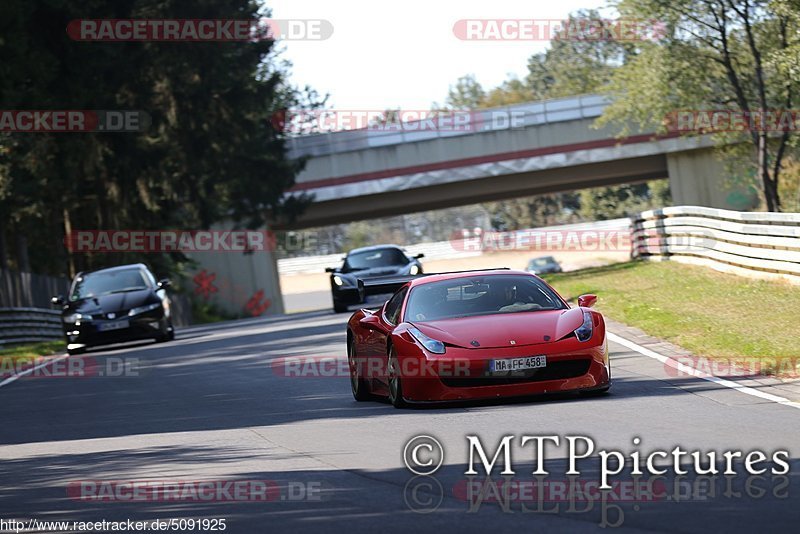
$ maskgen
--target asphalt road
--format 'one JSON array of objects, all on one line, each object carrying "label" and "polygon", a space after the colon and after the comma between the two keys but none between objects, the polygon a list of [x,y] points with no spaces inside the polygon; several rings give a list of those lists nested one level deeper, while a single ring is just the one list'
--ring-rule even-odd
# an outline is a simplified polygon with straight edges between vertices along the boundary
[{"label": "asphalt road", "polygon": [[[100,521],[187,518],[226,519],[226,532],[407,532],[515,530],[593,531],[606,524],[620,531],[700,532],[740,532],[789,530],[800,521],[797,447],[799,411],[691,377],[671,377],[657,361],[611,343],[615,385],[612,394],[599,399],[568,396],[400,411],[384,403],[356,403],[351,397],[347,376],[286,377],[274,360],[287,356],[331,356],[344,359],[344,315],[316,312],[289,317],[252,320],[179,331],[177,341],[164,344],[143,344],[87,353],[83,358],[83,371],[98,377],[29,376],[0,388],[0,519]],[[565,446],[547,451],[545,465],[550,474],[536,492],[544,499],[522,502],[510,493],[509,503],[467,490],[479,481],[490,490],[501,479],[498,468],[492,482],[466,478],[468,435],[478,436],[489,450],[506,434],[514,435],[513,462],[519,487],[531,487],[535,448],[519,446],[522,435],[588,436],[599,449],[627,451],[681,448],[691,451],[762,450],[788,449],[792,467],[789,475],[742,475],[638,477],[626,471],[614,478],[616,491],[602,499],[574,488],[590,488],[600,477],[600,458],[595,454],[578,465],[580,473],[572,490],[564,491],[567,467]],[[403,450],[410,438],[422,434],[434,436],[445,448],[443,466],[431,477],[416,478],[404,465]],[[238,503],[223,491],[213,502],[193,497],[194,481],[262,481],[270,490]],[[178,484],[183,494],[164,501],[123,492],[126,481]],[[630,488],[644,483],[649,490],[631,495]]]}]

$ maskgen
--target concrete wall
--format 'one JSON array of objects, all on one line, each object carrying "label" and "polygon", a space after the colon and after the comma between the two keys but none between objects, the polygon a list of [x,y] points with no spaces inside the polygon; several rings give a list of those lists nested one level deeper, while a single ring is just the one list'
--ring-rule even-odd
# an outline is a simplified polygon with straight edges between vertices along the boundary
[{"label": "concrete wall", "polygon": [[277,259],[272,251],[261,251],[248,254],[237,252],[193,252],[188,255],[199,263],[199,267],[193,274],[192,283],[194,298],[210,302],[219,308],[237,316],[262,316],[283,314],[284,309],[278,274]]},{"label": "concrete wall", "polygon": [[667,162],[671,191],[674,204],[700,206],[733,210],[746,210],[755,208],[758,204],[758,197],[746,185],[730,183],[724,165],[715,155],[713,149],[705,149],[667,154]]}]

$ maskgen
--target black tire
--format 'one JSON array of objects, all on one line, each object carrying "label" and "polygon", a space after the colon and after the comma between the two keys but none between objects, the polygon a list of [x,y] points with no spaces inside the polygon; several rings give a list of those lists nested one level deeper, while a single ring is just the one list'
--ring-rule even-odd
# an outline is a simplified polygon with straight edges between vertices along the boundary
[{"label": "black tire", "polygon": [[356,357],[355,348],[351,339],[347,346],[348,363],[350,372],[351,391],[355,400],[359,402],[367,401],[372,399],[367,380],[361,377],[359,373],[359,366],[355,359]]},{"label": "black tire", "polygon": [[337,313],[343,313],[347,311],[348,311],[348,306],[343,304],[338,303],[334,300],[333,307],[334,311]]},{"label": "black tire", "polygon": [[171,319],[166,319],[165,326],[160,335],[156,338],[156,342],[160,343],[169,341],[174,340],[175,336],[174,328],[172,324]]},{"label": "black tire", "polygon": [[402,379],[397,360],[397,355],[395,350],[392,346],[389,352],[388,363],[389,385],[389,400],[394,407],[399,409],[406,408],[408,405],[403,396]]}]

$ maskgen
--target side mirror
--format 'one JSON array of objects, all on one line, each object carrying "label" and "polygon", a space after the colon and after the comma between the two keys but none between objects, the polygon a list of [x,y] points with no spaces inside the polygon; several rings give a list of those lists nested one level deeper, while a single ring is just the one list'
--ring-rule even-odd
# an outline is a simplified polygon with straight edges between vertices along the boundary
[{"label": "side mirror", "polygon": [[336,272],[336,269],[332,267],[329,267],[325,269],[325,272],[329,273],[333,273]]},{"label": "side mirror", "polygon": [[583,307],[593,307],[597,300],[597,296],[593,294],[587,294],[585,295],[579,296],[577,300],[578,306]]},{"label": "side mirror", "polygon": [[383,329],[381,326],[379,315],[372,315],[368,315],[361,319],[359,322],[360,325],[369,330],[382,331]]},{"label": "side mirror", "polygon": [[58,296],[53,296],[51,299],[51,304],[55,306],[61,306],[65,304],[65,299],[63,295],[56,295]]},{"label": "side mirror", "polygon": [[170,279],[163,279],[159,281],[158,280],[157,287],[161,289],[165,289],[172,286]]},{"label": "side mirror", "polygon": [[413,256],[417,259],[419,259],[425,257],[424,253],[420,253],[415,256]]}]

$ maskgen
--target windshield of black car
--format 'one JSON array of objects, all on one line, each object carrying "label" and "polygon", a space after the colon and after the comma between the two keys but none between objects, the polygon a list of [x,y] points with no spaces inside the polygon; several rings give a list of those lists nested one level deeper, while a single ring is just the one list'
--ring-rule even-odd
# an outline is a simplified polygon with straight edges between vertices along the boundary
[{"label": "windshield of black car", "polygon": [[344,265],[344,271],[362,270],[383,267],[398,266],[405,265],[409,260],[401,250],[394,248],[384,248],[360,252],[352,253],[347,256]]},{"label": "windshield of black car", "polygon": [[141,270],[137,269],[94,273],[82,276],[76,280],[71,293],[70,300],[74,301],[87,298],[97,297],[109,294],[147,289],[149,285]]},{"label": "windshield of black car", "polygon": [[471,316],[490,315],[508,313],[563,309],[567,307],[552,289],[534,277],[515,275],[491,275],[454,279],[428,283],[414,287],[409,295],[406,311],[406,320],[415,321],[428,321]]}]

